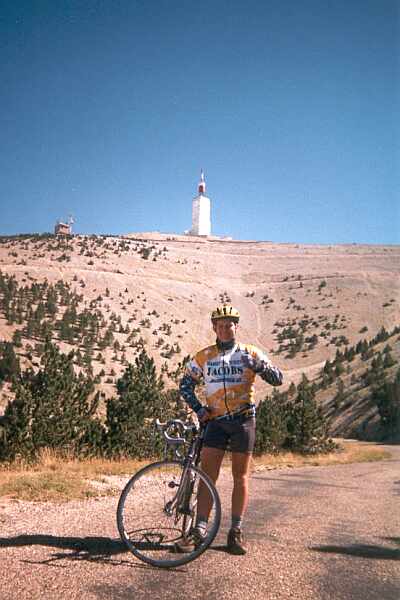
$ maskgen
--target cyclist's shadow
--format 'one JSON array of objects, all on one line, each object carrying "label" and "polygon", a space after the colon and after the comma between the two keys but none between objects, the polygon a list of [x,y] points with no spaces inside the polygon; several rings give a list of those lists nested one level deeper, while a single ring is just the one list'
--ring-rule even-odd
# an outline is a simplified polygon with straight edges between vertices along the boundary
[{"label": "cyclist's shadow", "polygon": [[0,538],[0,548],[18,547],[39,545],[69,551],[67,552],[57,552],[52,554],[50,558],[39,561],[26,560],[26,562],[39,562],[45,564],[64,559],[75,560],[84,560],[92,562],[103,562],[119,564],[129,562],[121,559],[116,560],[115,556],[128,552],[127,548],[121,540],[104,537],[60,537],[52,535],[42,534],[23,534],[18,536],[6,538]]},{"label": "cyclist's shadow", "polygon": [[[153,568],[149,565],[146,565],[136,560],[126,560],[116,557],[121,554],[128,554],[128,550],[125,544],[120,540],[107,537],[62,537],[44,534],[23,534],[18,536],[6,538],[0,538],[0,549],[5,548],[14,547],[35,546],[35,545],[61,549],[68,552],[57,552],[52,554],[49,558],[41,560],[36,560],[24,559],[24,562],[35,564],[46,564],[67,559],[68,560],[82,561],[112,564],[116,565],[127,564],[133,567],[144,568]],[[227,552],[227,547],[223,545],[213,545],[208,549],[211,550]]]},{"label": "cyclist's shadow", "polygon": [[211,545],[208,549],[208,550],[222,552],[230,554],[229,553],[227,545],[219,544],[217,545]]}]

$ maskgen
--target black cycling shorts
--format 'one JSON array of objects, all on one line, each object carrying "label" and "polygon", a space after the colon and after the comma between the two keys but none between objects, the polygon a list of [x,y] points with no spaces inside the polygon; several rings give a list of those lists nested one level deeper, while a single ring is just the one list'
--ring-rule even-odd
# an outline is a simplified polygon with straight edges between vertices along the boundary
[{"label": "black cycling shorts", "polygon": [[255,417],[250,417],[238,416],[232,419],[225,419],[211,420],[207,425],[203,443],[203,447],[209,447],[224,450],[230,450],[233,452],[252,453],[254,448],[255,440],[256,422]]}]

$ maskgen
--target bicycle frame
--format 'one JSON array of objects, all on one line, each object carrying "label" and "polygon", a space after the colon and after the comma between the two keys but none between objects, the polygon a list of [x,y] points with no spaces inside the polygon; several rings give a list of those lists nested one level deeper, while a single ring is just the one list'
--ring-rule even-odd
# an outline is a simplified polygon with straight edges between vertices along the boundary
[{"label": "bicycle frame", "polygon": [[[166,424],[162,424],[157,420],[156,424],[158,429],[163,429],[165,444],[164,458],[167,462],[169,448],[173,447],[175,456],[183,465],[183,473],[176,493],[173,499],[168,502],[164,508],[165,511],[170,517],[176,509],[175,520],[176,524],[179,519],[179,515],[183,514],[189,516],[193,516],[193,512],[190,507],[190,503],[196,479],[196,475],[191,477],[191,466],[199,466],[201,450],[203,443],[204,433],[205,427],[201,425],[198,429],[194,424],[188,427],[182,422],[178,420],[172,421],[170,425]],[[171,424],[182,428],[184,432],[189,431],[195,434],[190,443],[189,448],[183,458],[178,448],[188,442],[182,437],[172,437],[167,432]]]},{"label": "bicycle frame", "polygon": [[[147,563],[157,567],[170,568],[186,564],[199,556],[210,546],[218,532],[221,518],[221,502],[214,484],[207,474],[203,472],[199,466],[204,434],[204,427],[185,423],[179,420],[172,420],[167,423],[161,423],[157,420],[157,428],[162,431],[165,441],[165,459],[145,466],[133,475],[122,490],[117,509],[117,526],[122,539],[134,556]],[[198,490],[200,486],[208,492],[213,507],[206,536],[199,545],[190,545],[190,536],[196,518]],[[191,438],[184,435],[189,432],[193,434]],[[170,456],[173,449],[174,456]]]}]

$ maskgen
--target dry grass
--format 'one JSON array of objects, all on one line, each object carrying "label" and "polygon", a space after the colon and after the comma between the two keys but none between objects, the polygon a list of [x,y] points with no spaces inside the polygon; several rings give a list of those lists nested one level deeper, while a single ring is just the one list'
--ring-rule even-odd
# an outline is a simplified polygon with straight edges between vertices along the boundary
[{"label": "dry grass", "polygon": [[49,450],[44,450],[37,462],[31,464],[21,461],[0,468],[0,496],[21,500],[62,502],[74,499],[83,499],[95,496],[109,495],[116,493],[116,489],[108,481],[107,476],[125,475],[134,472],[144,464],[136,460],[126,460],[114,461],[97,458],[89,459],[80,461],[67,456],[62,456]]},{"label": "dry grass", "polygon": [[71,499],[85,499],[98,494],[92,486],[83,480],[70,473],[65,472],[61,473],[41,471],[31,472],[33,473],[24,472],[12,473],[8,472],[1,475],[1,495],[13,499],[44,502],[48,501],[59,502],[67,501]]},{"label": "dry grass", "polygon": [[[137,470],[146,463],[135,460],[108,460],[97,458],[80,461],[45,450],[38,461],[32,465],[22,462],[5,465],[0,469],[0,496],[20,500],[38,502],[63,502],[71,500],[81,500],[96,496],[112,495],[118,493],[119,488],[114,487],[109,477],[116,476],[125,476]],[[303,456],[288,452],[277,455],[267,455],[253,458],[253,470],[275,469],[284,467],[321,466],[382,460],[390,457],[390,453],[373,444],[360,442],[351,442],[341,440],[339,451],[327,455]]]},{"label": "dry grass", "polygon": [[264,455],[253,459],[253,470],[272,469],[283,467],[293,468],[303,466],[328,466],[338,464],[343,464],[378,461],[390,458],[390,453],[379,446],[371,443],[346,440],[335,440],[339,445],[339,450],[330,454],[306,455],[297,454],[290,452],[284,452],[277,455]]}]

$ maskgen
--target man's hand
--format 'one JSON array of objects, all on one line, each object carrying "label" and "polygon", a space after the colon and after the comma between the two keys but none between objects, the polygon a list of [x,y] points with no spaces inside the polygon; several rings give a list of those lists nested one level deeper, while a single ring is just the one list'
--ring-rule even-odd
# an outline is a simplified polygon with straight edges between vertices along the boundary
[{"label": "man's hand", "polygon": [[267,365],[264,361],[258,360],[252,356],[248,353],[244,353],[242,356],[242,362],[245,368],[249,368],[251,370],[255,373],[260,373],[264,371]]},{"label": "man's hand", "polygon": [[244,353],[242,356],[242,362],[245,368],[251,369],[254,373],[259,374],[262,379],[268,383],[274,386],[278,386],[282,385],[283,379],[283,375],[279,368],[275,367],[268,361],[260,359],[255,358],[248,353]]},{"label": "man's hand", "polygon": [[204,423],[209,420],[211,411],[208,407],[204,406],[196,413],[199,422]]}]

